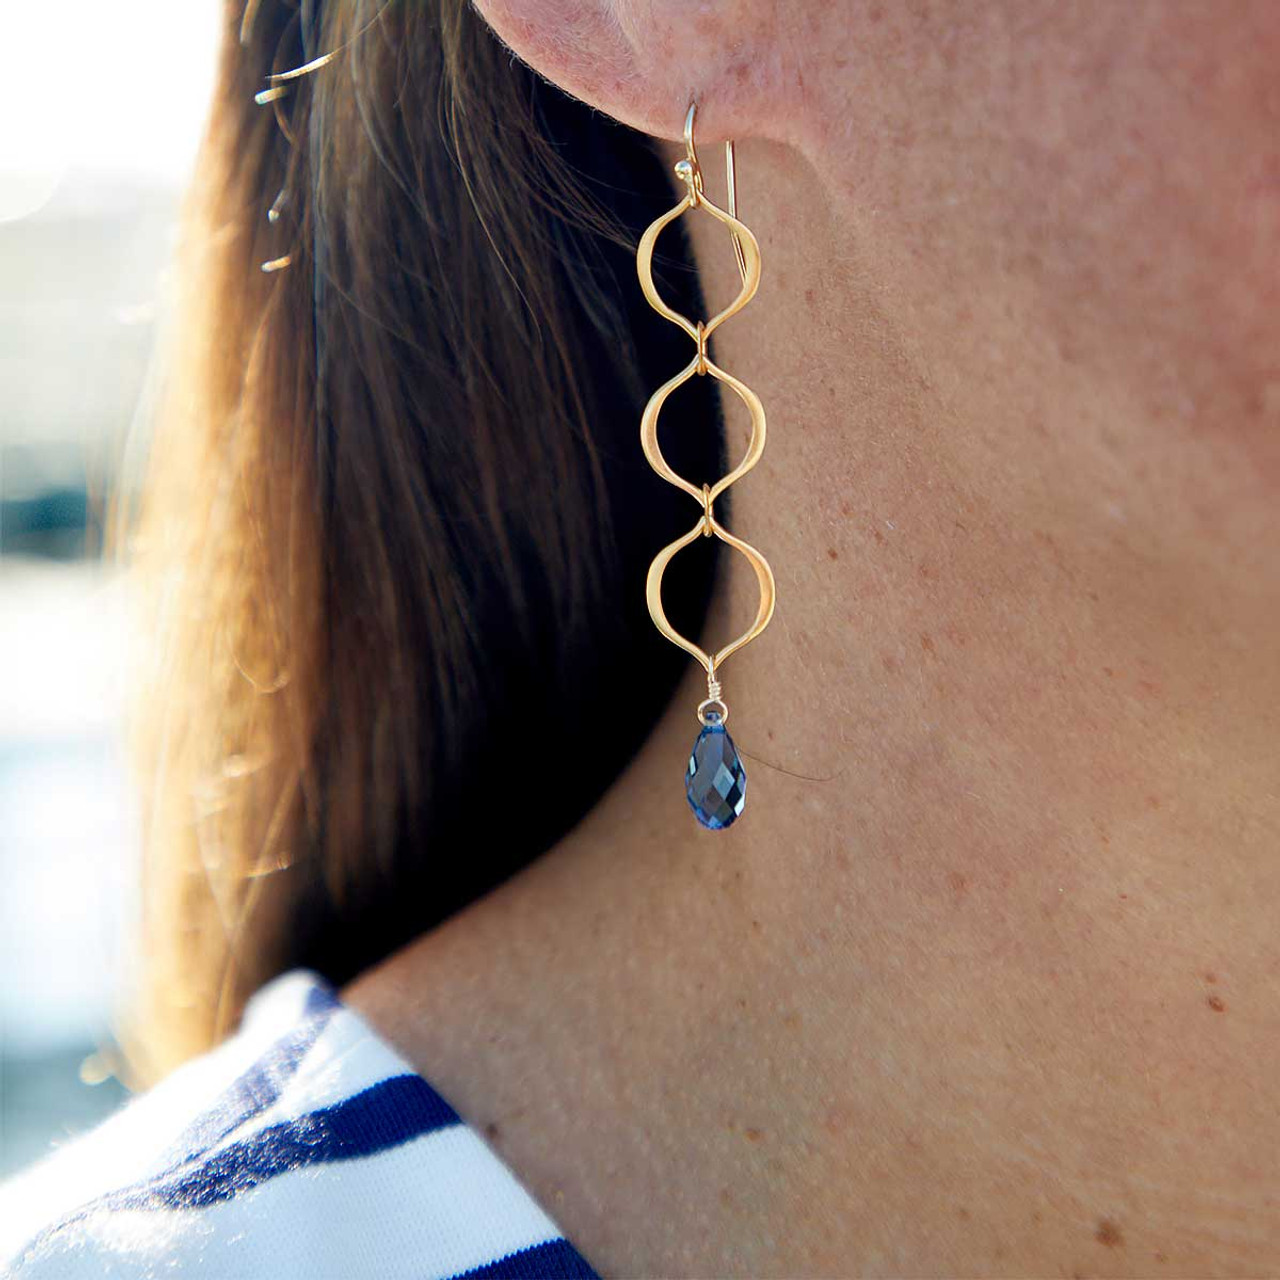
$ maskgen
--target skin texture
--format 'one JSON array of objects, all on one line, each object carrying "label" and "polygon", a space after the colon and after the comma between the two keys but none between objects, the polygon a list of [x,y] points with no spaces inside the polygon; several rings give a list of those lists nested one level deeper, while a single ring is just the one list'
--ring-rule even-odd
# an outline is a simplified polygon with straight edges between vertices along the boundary
[{"label": "skin texture", "polygon": [[[674,139],[694,92],[709,194],[723,193],[716,138],[738,135],[741,213],[761,242],[765,276],[756,301],[716,336],[716,359],[762,395],[771,423],[764,463],[736,488],[728,526],[768,554],[778,578],[778,613],[769,631],[725,666],[724,693],[750,774],[748,813],[726,834],[695,829],[679,781],[703,691],[697,669],[652,740],[585,824],[531,869],[354,985],[346,995],[479,1127],[596,1266],[610,1275],[1260,1275],[1280,1270],[1280,1109],[1275,1105],[1274,1048],[1280,1041],[1280,651],[1280,12],[1273,3],[1042,3],[713,3],[484,0],[480,8],[513,49],[556,83],[631,124]],[[735,291],[734,265],[723,229],[696,218],[695,246],[713,309]],[[755,608],[750,572],[731,567],[708,639],[736,633]]]}]

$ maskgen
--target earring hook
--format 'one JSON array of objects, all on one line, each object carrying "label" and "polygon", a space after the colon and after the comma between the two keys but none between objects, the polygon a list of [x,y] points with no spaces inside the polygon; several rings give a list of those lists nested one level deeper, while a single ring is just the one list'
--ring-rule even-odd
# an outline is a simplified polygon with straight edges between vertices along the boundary
[{"label": "earring hook", "polygon": [[[676,165],[678,175],[689,184],[691,196],[695,205],[703,196],[704,189],[701,169],[695,147],[695,120],[697,103],[695,99],[690,102],[684,126],[684,138],[686,149],[686,159]],[[725,157],[727,196],[727,211],[731,217],[737,219],[737,192],[735,146],[732,138],[725,141]],[[745,284],[748,273],[746,258],[740,237],[734,232],[732,238],[735,256],[741,277]]]}]

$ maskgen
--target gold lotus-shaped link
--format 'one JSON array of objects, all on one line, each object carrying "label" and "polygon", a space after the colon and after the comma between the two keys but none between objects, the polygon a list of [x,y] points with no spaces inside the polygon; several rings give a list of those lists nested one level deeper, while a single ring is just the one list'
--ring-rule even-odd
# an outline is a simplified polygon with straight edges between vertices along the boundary
[{"label": "gold lotus-shaped link", "polygon": [[[753,546],[729,533],[714,516],[713,501],[755,466],[764,452],[767,418],[757,393],[709,359],[706,346],[710,335],[752,301],[760,282],[761,254],[754,235],[735,215],[735,205],[732,143],[726,145],[731,211],[722,210],[705,196],[693,141],[694,109],[691,105],[685,127],[687,157],[675,167],[688,188],[685,196],[673,209],[656,219],[645,231],[637,249],[637,269],[642,290],[652,308],[685,331],[697,346],[691,362],[654,392],[642,415],[641,444],[648,462],[661,477],[695,498],[702,512],[694,527],[657,553],[647,574],[646,593],[650,615],[661,634],[699,660],[716,690],[717,671],[725,659],[759,635],[773,616],[776,594],[775,580],[767,560]],[[715,536],[745,557],[755,572],[759,589],[759,605],[751,627],[711,654],[676,630],[666,616],[661,597],[662,577],[670,560],[699,536]],[[663,455],[658,440],[658,421],[664,403],[674,390],[695,376],[711,375],[741,398],[751,418],[751,434],[745,454],[736,467],[713,484],[699,487],[672,470]],[[658,237],[666,227],[690,209],[701,209],[731,231],[742,282],[737,298],[707,322],[693,322],[670,307],[659,294],[652,275],[652,259]]]}]

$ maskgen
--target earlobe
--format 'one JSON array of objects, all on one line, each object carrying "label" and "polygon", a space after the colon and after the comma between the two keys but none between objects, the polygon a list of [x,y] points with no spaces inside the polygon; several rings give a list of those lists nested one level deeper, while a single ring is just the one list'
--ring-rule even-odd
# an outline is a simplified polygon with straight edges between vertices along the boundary
[{"label": "earlobe", "polygon": [[565,91],[619,121],[648,134],[674,141],[682,137],[685,114],[691,101],[699,102],[699,129],[705,139],[774,135],[785,119],[785,89],[777,63],[776,4],[761,5],[759,15],[750,0],[722,6],[690,6],[687,0],[475,0],[478,11],[500,39],[535,71]]}]

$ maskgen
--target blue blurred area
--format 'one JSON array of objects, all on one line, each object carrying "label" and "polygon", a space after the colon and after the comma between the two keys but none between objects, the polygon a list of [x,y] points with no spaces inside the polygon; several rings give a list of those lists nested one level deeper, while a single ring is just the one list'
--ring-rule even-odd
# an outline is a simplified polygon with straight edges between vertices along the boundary
[{"label": "blue blurred area", "polygon": [[0,1175],[21,1168],[48,1150],[52,1141],[67,1137],[112,1111],[125,1094],[121,1084],[97,1064],[111,1060],[111,1015],[122,973],[126,915],[132,895],[132,825],[117,743],[97,732],[75,737],[53,737],[24,741],[11,737],[0,746],[0,971],[5,977],[0,989]]},{"label": "blue blurred area", "polygon": [[113,1017],[125,985],[129,917],[137,893],[136,841],[121,733],[127,685],[128,618],[122,575],[101,555],[103,514],[113,494],[134,482],[123,462],[140,439],[165,273],[176,221],[178,187],[72,171],[42,208],[20,220],[0,223],[0,783],[0,1175],[13,1172],[116,1107],[125,1091],[109,1070]]},{"label": "blue blurred area", "polygon": [[121,727],[130,684],[130,625],[124,576],[102,553],[104,514],[114,496],[135,486],[145,456],[151,397],[181,194],[196,151],[210,94],[221,6],[216,0],[122,0],[117,6],[69,0],[64,4],[17,6],[7,34],[22,51],[0,80],[0,366],[0,1178],[117,1108],[126,1092],[114,1076],[113,1017],[126,993],[138,884],[136,820]]}]

